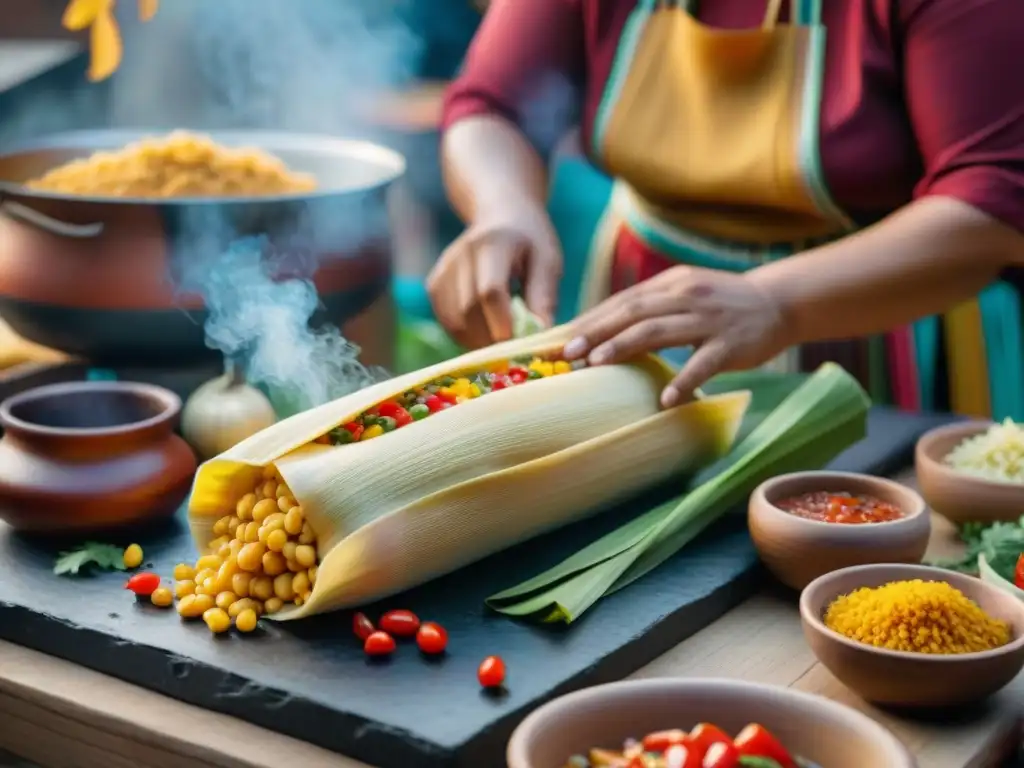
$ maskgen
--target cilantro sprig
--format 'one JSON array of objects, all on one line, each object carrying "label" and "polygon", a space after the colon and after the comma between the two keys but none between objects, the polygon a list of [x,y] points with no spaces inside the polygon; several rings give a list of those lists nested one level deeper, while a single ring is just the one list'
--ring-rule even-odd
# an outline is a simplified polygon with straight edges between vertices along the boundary
[{"label": "cilantro sprig", "polygon": [[53,573],[57,575],[78,575],[85,569],[92,569],[125,571],[124,559],[124,550],[120,547],[113,545],[94,542],[87,542],[76,549],[60,553],[54,564]]}]

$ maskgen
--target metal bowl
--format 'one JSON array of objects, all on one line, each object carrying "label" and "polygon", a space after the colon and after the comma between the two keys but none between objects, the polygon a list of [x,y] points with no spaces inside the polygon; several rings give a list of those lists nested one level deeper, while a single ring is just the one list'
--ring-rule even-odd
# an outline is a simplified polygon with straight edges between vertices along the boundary
[{"label": "metal bowl", "polygon": [[391,230],[387,203],[390,186],[406,172],[403,156],[377,144],[322,136],[259,131],[207,132],[216,143],[231,147],[256,147],[279,157],[292,170],[314,175],[319,189],[309,193],[260,197],[150,199],[73,196],[26,189],[24,182],[66,162],[147,138],[152,132],[103,130],[61,134],[20,146],[0,157],[0,313],[19,334],[30,340],[99,362],[194,360],[210,353],[204,339],[205,310],[200,290],[204,271],[239,238],[262,236],[278,277],[310,277],[321,295],[322,307],[313,321],[342,325],[385,293],[391,277]]}]

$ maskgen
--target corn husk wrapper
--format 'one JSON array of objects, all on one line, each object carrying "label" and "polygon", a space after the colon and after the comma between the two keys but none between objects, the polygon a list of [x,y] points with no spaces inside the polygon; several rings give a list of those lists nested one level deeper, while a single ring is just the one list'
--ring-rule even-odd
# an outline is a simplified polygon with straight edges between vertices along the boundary
[{"label": "corn husk wrapper", "polygon": [[206,551],[216,519],[233,512],[237,499],[254,488],[264,466],[275,465],[301,505],[316,534],[320,566],[311,598],[300,607],[285,609],[272,618],[288,620],[373,601],[403,591],[541,533],[582,518],[670,477],[694,471],[728,452],[750,400],[749,392],[726,393],[662,411],[659,395],[674,373],[656,357],[645,356],[630,364],[586,368],[491,393],[369,441],[339,446],[310,445],[312,440],[377,404],[438,377],[476,370],[516,356],[557,352],[570,338],[570,328],[563,326],[502,343],[374,385],[276,424],[200,466],[188,506],[192,535],[200,551]]}]

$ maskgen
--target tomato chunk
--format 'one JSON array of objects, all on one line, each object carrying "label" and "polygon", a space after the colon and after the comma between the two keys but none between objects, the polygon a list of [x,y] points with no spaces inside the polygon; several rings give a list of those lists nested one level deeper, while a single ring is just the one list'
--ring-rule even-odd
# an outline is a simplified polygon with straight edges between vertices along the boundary
[{"label": "tomato chunk", "polygon": [[689,735],[689,742],[701,755],[702,759],[709,750],[711,746],[717,743],[726,743],[732,746],[732,740],[730,736],[715,725],[708,723],[700,723],[692,729]]},{"label": "tomato chunk", "polygon": [[730,741],[719,741],[711,744],[705,753],[700,768],[737,768],[740,764],[740,753],[738,748]]},{"label": "tomato chunk", "polygon": [[1021,589],[1024,589],[1024,552],[1018,559],[1015,567],[1014,580],[1015,586]]},{"label": "tomato chunk", "polygon": [[734,743],[738,749],[741,756],[753,756],[770,758],[776,761],[784,768],[797,768],[792,757],[773,734],[759,724],[751,723],[744,728],[735,738]]},{"label": "tomato chunk", "polygon": [[672,744],[664,753],[664,760],[666,768],[702,768],[701,763],[701,759],[697,752],[690,747],[684,744]]},{"label": "tomato chunk", "polygon": [[688,739],[688,735],[685,731],[678,729],[667,730],[649,733],[642,740],[644,750],[650,752],[664,752],[670,747],[674,745],[687,743]]}]

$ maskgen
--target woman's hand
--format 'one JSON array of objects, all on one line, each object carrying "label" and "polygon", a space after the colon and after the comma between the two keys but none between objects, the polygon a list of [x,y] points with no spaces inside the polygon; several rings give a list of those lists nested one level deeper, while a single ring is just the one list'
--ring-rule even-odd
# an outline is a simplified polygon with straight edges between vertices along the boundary
[{"label": "woman's hand", "polygon": [[524,300],[531,311],[547,324],[552,322],[556,304],[558,285],[562,270],[562,258],[559,243],[546,210],[532,201],[525,200],[521,202],[508,201],[498,210],[483,215],[445,250],[427,279],[427,287],[436,316],[444,328],[463,346],[474,349],[512,337],[511,284],[514,278],[521,282]]},{"label": "woman's hand", "polygon": [[782,307],[748,275],[683,266],[677,266],[613,296],[576,320],[574,338],[565,347],[564,354],[571,359],[587,357],[589,363],[597,365],[624,361],[641,353],[674,347],[694,345],[694,353],[662,394],[662,406],[670,407],[682,402],[695,389],[717,373],[727,370],[751,368],[766,362],[792,344],[795,339]]}]

